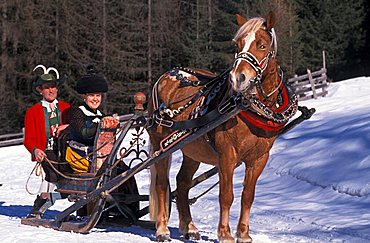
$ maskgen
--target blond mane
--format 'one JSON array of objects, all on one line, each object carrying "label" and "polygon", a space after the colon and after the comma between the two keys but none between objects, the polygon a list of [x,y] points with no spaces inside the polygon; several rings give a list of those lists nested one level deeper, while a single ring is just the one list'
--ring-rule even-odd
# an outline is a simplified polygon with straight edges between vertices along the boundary
[{"label": "blond mane", "polygon": [[[251,33],[255,32],[262,27],[265,22],[265,19],[260,17],[255,17],[250,19],[241,26],[236,33],[233,39],[234,42],[245,36],[249,33]],[[274,51],[274,56],[276,56],[277,52],[277,42],[276,35],[273,27],[270,32],[272,39],[271,45]]]},{"label": "blond mane", "polygon": [[249,33],[256,32],[262,26],[265,21],[264,19],[259,17],[256,17],[249,20],[242,25],[236,33],[233,39],[235,42],[240,38],[245,36]]}]

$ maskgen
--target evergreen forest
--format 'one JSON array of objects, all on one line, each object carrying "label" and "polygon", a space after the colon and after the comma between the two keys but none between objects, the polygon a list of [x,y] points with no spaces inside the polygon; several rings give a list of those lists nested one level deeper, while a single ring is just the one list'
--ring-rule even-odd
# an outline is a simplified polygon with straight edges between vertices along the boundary
[{"label": "evergreen forest", "polygon": [[149,96],[152,85],[164,72],[176,66],[203,68],[219,74],[233,63],[234,49],[232,39],[237,29],[235,13],[247,17],[264,16],[272,9],[277,17],[276,31],[278,40],[278,60],[288,77],[305,73],[307,69],[318,70],[323,66],[323,51],[330,81],[338,81],[352,77],[370,75],[369,1],[363,0],[187,0],[0,0],[0,34],[1,38],[0,61],[0,134],[12,133],[21,131],[26,110],[41,99],[31,91],[31,85],[40,73],[31,71],[36,65],[41,64],[47,67],[55,67],[61,75],[66,74],[69,79],[60,87],[58,98],[75,105],[81,103],[81,97],[74,89],[76,82],[85,72],[87,65],[92,64],[108,79],[109,88],[104,105],[104,112],[122,114],[132,112],[134,94],[139,91]]}]

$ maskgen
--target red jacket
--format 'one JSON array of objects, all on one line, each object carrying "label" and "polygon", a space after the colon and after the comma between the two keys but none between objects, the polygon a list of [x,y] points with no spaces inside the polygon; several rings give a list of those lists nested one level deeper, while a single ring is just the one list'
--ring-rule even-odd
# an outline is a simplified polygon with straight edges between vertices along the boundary
[{"label": "red jacket", "polygon": [[[25,117],[25,123],[24,139],[23,144],[31,154],[33,162],[35,159],[32,153],[33,149],[37,148],[45,151],[47,141],[46,140],[46,127],[44,111],[44,107],[39,103],[38,103],[33,106],[27,110]],[[70,105],[62,101],[58,101],[58,105],[60,113],[60,125],[68,124],[68,112]]]}]

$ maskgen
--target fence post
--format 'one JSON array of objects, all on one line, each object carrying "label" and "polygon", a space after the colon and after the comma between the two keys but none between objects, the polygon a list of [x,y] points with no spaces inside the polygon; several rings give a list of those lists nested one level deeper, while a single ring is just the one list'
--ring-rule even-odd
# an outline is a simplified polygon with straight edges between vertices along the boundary
[{"label": "fence post", "polygon": [[326,54],[324,49],[322,53],[323,55],[323,68],[326,69]]},{"label": "fence post", "polygon": [[315,85],[312,75],[311,71],[308,69],[307,68],[307,72],[310,84],[311,84],[311,87],[313,94],[314,99],[318,99],[316,98],[318,97],[316,92]]},{"label": "fence post", "polygon": [[323,80],[323,84],[322,89],[323,95],[321,96],[325,97],[327,93],[328,93],[326,89],[328,85],[327,80],[326,73],[326,69],[324,68],[323,67],[321,76]]}]

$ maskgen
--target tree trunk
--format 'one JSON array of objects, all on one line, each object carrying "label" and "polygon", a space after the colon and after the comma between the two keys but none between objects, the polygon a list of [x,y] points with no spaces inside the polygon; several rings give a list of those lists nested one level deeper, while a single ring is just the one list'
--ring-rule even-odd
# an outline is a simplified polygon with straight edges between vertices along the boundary
[{"label": "tree trunk", "polygon": [[148,46],[147,63],[148,73],[148,94],[146,95],[149,95],[151,90],[150,89],[152,81],[152,41],[151,37],[152,33],[151,10],[151,0],[148,0],[148,32],[147,36]]},{"label": "tree trunk", "polygon": [[[106,0],[103,0],[103,9],[102,28],[103,35],[102,44],[102,54],[103,68],[104,72],[106,72],[107,54],[107,48],[106,29],[107,25],[106,6]],[[107,103],[106,101],[103,105],[103,111],[106,115],[108,112],[107,107]],[[108,94],[105,94],[105,100],[109,99],[108,98]]]},{"label": "tree trunk", "polygon": [[59,51],[59,27],[60,29],[59,22],[59,0],[56,0],[56,5],[55,3],[56,9],[56,14],[55,19],[56,23],[55,30],[55,51],[56,59]]},{"label": "tree trunk", "polygon": [[211,46],[212,42],[212,30],[211,32],[212,28],[212,0],[208,0],[208,26],[209,30],[208,39],[208,43],[206,49],[209,50]]}]

